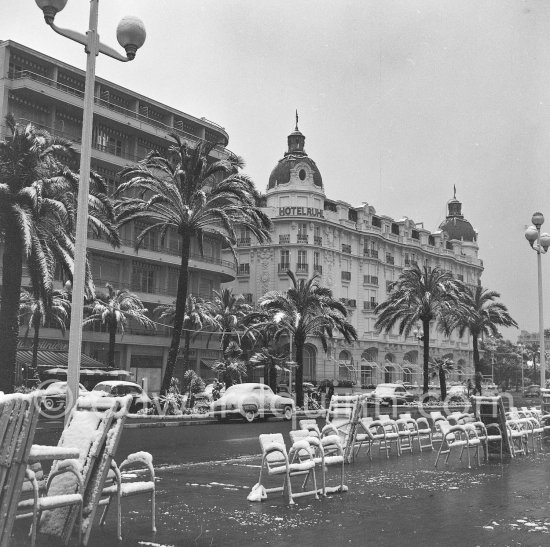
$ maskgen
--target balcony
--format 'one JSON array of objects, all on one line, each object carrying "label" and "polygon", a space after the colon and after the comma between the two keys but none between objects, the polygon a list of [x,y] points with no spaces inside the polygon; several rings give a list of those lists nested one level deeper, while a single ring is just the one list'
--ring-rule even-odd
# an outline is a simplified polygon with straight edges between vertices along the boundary
[{"label": "balcony", "polygon": [[351,254],[351,245],[347,244],[342,244],[342,252],[347,254]]},{"label": "balcony", "polygon": [[389,264],[394,265],[395,261],[394,257],[390,255],[386,255],[386,263]]},{"label": "balcony", "polygon": [[290,242],[290,234],[280,234],[279,237],[279,244],[289,244]]},{"label": "balcony", "polygon": [[[114,112],[122,116],[126,119],[130,118],[136,121],[143,130],[142,124],[146,124],[152,127],[159,129],[164,135],[171,132],[177,133],[184,138],[195,143],[202,139],[195,134],[186,132],[179,128],[171,126],[134,110],[129,109],[113,103],[96,96],[93,102],[100,108],[96,109],[97,113],[102,114],[105,118],[113,119],[112,113]],[[62,93],[76,98],[79,102],[71,101],[76,105],[83,101],[84,95],[83,91],[71,87],[31,71],[25,70],[21,71],[11,71],[8,76],[13,81],[29,80],[36,83],[27,83],[25,86],[37,92],[45,92],[39,87],[42,85],[50,87]],[[206,125],[211,126],[206,129],[215,132],[222,136],[224,141],[227,142],[228,136],[224,129],[219,125],[204,119],[200,120],[196,119],[197,128],[205,128]],[[216,145],[217,152],[225,150],[223,145]],[[111,114],[105,112],[105,115],[99,111],[102,109],[109,110]],[[67,99],[63,99],[65,103]]]},{"label": "balcony", "polygon": [[321,236],[314,236],[314,244],[320,246],[324,245],[323,244],[323,240]]},{"label": "balcony", "polygon": [[321,274],[323,273],[323,269],[321,265],[317,264],[314,264],[313,269],[314,272],[319,272],[317,273]]},{"label": "balcony", "polygon": [[347,307],[352,308],[356,308],[357,304],[355,299],[341,298],[340,297],[340,302],[346,306]]},{"label": "balcony", "polygon": [[344,281],[348,282],[351,281],[351,272],[346,271],[342,271],[341,274],[341,280]]},{"label": "balcony", "polygon": [[247,238],[239,238],[237,241],[237,246],[239,247],[250,246],[251,240],[248,236]]},{"label": "balcony", "polygon": [[297,239],[297,243],[300,244],[308,244],[308,235],[300,234],[298,234]]},{"label": "balcony", "polygon": [[369,301],[364,301],[363,304],[363,310],[366,311],[373,311],[378,305],[378,303],[377,302]]},{"label": "balcony", "polygon": [[296,273],[303,274],[307,274],[309,270],[309,268],[308,264],[300,263],[302,264],[297,264],[296,269]]},{"label": "balcony", "polygon": [[281,273],[286,274],[286,273],[290,268],[290,263],[279,263],[278,266],[278,273]]},{"label": "balcony", "polygon": [[363,252],[363,256],[365,257],[378,258],[378,250],[372,249],[364,248]]}]

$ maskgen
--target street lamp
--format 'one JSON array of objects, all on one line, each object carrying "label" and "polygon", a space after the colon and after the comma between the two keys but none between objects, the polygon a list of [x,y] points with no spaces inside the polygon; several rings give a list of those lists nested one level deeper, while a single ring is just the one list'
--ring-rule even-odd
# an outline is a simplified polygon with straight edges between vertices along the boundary
[{"label": "street lamp", "polygon": [[546,233],[541,234],[540,230],[545,218],[541,212],[535,212],[532,217],[532,224],[525,232],[525,236],[531,246],[537,253],[538,283],[539,319],[540,355],[540,378],[541,388],[544,388],[546,384],[545,371],[545,356],[544,333],[543,301],[542,288],[542,277],[541,254],[545,254],[550,244],[550,235]]},{"label": "street lamp", "polygon": [[[520,343],[516,345],[520,352],[521,366],[521,379],[522,390],[521,392],[523,396],[525,390],[524,383],[524,352],[526,348],[526,346]],[[517,385],[517,380],[516,383]]]},{"label": "street lamp", "polygon": [[[421,326],[415,327],[412,333],[415,338],[416,338],[417,342],[417,348],[420,348],[420,343],[424,341],[424,332]],[[417,349],[417,361],[419,358],[419,349]]]},{"label": "street lamp", "polygon": [[88,214],[89,182],[90,175],[96,56],[101,53],[120,61],[125,62],[134,59],[137,49],[143,45],[146,37],[145,27],[139,18],[129,16],[122,18],[117,28],[117,40],[126,52],[126,58],[113,48],[100,42],[97,30],[99,0],[90,0],[89,29],[85,34],[56,26],[54,20],[57,13],[64,9],[68,0],[35,0],[36,4],[43,12],[45,21],[55,32],[84,46],[87,57],[84,98],[80,164],[80,177],[77,208],[77,218],[75,242],[71,318],[70,326],[67,379],[68,388],[67,409],[76,402],[79,391],[83,314]]}]

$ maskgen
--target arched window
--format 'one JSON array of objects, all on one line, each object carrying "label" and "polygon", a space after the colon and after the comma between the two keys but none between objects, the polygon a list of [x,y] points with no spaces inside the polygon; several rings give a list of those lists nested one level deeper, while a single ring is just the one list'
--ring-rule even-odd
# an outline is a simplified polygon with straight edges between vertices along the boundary
[{"label": "arched window", "polygon": [[385,369],[385,383],[393,383],[395,372],[395,366],[386,364]]},{"label": "arched window", "polygon": [[395,358],[394,354],[390,353],[387,353],[385,356],[385,361],[392,363],[395,362]]},{"label": "arched window", "polygon": [[411,350],[404,355],[404,361],[408,362],[412,364],[417,364],[418,362],[418,351],[416,350]]},{"label": "arched window", "polygon": [[339,380],[351,380],[351,373],[350,369],[351,361],[351,356],[349,352],[342,350],[339,355],[339,367],[338,376]]},{"label": "arched window", "polygon": [[361,356],[361,359],[366,361],[373,362],[377,362],[378,358],[378,349],[375,347],[371,347],[364,351]]},{"label": "arched window", "polygon": [[314,346],[308,344],[304,346],[303,357],[303,376],[304,380],[309,381],[315,380],[316,376],[316,350]]},{"label": "arched window", "polygon": [[374,370],[372,366],[368,365],[361,365],[361,385],[363,386],[367,386],[371,385],[375,383],[374,372]]},{"label": "arched window", "polygon": [[403,382],[410,383],[412,383],[412,370],[409,368],[403,368]]}]

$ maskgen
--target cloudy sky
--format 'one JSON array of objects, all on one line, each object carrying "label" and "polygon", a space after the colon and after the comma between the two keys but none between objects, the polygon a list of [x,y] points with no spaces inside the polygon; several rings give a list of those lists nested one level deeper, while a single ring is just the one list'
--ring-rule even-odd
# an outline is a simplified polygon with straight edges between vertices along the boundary
[{"label": "cloudy sky", "polygon": [[[141,18],[147,27],[148,39],[134,62],[124,65],[102,56],[98,59],[97,74],[183,111],[215,121],[226,128],[230,136],[229,148],[246,158],[246,171],[264,191],[271,170],[286,148],[286,135],[293,129],[295,108],[299,110],[301,131],[306,135],[306,150],[320,167],[328,197],[358,205],[368,201],[378,212],[398,218],[406,216],[435,231],[444,216],[455,185],[466,216],[479,232],[480,256],[484,261],[483,285],[499,291],[522,329],[538,329],[536,256],[522,236],[533,212],[540,209],[548,218],[546,228],[550,232],[550,202],[547,198],[550,179],[550,2],[543,0],[208,0],[106,0],[100,1],[100,33],[103,42],[116,45],[115,30],[119,18],[130,13]],[[86,63],[82,48],[48,30],[33,0],[2,1],[0,8],[0,39],[12,39],[83,69]],[[86,31],[88,19],[88,2],[72,0],[56,18],[57,25]],[[546,318],[550,317],[550,258],[543,257]],[[514,339],[517,330],[504,333]]]}]

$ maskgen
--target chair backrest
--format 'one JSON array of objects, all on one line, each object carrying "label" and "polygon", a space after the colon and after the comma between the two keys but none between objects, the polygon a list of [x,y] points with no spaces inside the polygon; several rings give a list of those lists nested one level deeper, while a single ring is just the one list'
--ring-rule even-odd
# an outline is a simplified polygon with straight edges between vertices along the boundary
[{"label": "chair backrest", "polygon": [[434,422],[438,420],[445,419],[445,418],[441,412],[439,411],[431,411],[430,414],[430,416]]},{"label": "chair backrest", "polygon": [[42,392],[27,394],[0,395],[0,546],[5,547],[10,541],[11,531],[15,520],[18,502],[22,489],[30,450],[38,421]]},{"label": "chair backrest", "polygon": [[[282,433],[273,433],[269,434],[261,434],[259,437],[260,444],[263,454],[271,446],[275,444],[280,448],[285,457],[287,456],[286,447]],[[276,452],[271,452],[266,456],[266,460],[268,464],[268,468],[271,463],[280,462],[281,458],[280,454]]]},{"label": "chair backrest", "polygon": [[307,431],[311,434],[317,434],[319,437],[321,433],[319,428],[315,419],[304,419],[299,421],[299,425],[301,429]]},{"label": "chair backrest", "polygon": [[[78,461],[81,472],[81,477],[85,494],[96,465],[97,460],[105,449],[105,443],[116,413],[120,408],[120,399],[110,398],[95,398],[91,399],[79,398],[76,405],[71,412],[68,422],[60,438],[58,446],[75,448],[79,450],[80,456]],[[68,541],[78,514],[78,507],[70,506],[43,511],[40,523],[40,533],[58,538],[64,542]],[[53,478],[48,485],[46,496],[74,494],[78,488],[77,478],[69,473],[64,473]],[[61,462],[53,461],[51,472],[55,471]]]},{"label": "chair backrest", "polygon": [[399,416],[400,419],[403,419],[407,420],[412,419],[412,417],[411,413],[400,413]]},{"label": "chair backrest", "polygon": [[382,423],[390,422],[392,421],[391,417],[387,414],[380,414],[378,418]]}]

